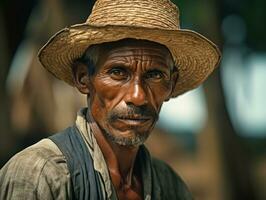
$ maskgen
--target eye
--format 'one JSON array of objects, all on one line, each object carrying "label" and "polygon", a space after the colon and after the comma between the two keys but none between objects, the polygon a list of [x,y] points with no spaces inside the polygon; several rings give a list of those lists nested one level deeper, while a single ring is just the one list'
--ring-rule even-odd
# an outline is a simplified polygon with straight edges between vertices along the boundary
[{"label": "eye", "polygon": [[158,70],[150,70],[152,71],[148,71],[146,74],[146,78],[149,79],[157,81],[156,80],[158,81],[161,80],[164,76],[163,72],[162,72]]},{"label": "eye", "polygon": [[108,71],[108,72],[112,79],[119,80],[127,79],[128,75],[127,71],[121,67],[115,67],[111,69]]}]

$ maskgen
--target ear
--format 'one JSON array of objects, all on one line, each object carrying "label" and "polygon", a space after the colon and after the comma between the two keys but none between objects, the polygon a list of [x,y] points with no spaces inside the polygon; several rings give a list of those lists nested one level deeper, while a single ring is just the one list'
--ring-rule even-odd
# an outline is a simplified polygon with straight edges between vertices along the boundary
[{"label": "ear", "polygon": [[172,93],[175,89],[175,87],[179,77],[178,71],[176,67],[175,66],[173,71],[172,72],[172,76],[171,74],[172,78],[171,76],[172,80],[172,88],[171,93],[170,91],[168,98],[164,101],[169,101],[171,97]]},{"label": "ear", "polygon": [[90,83],[89,76],[87,66],[83,63],[79,61],[76,61],[73,66],[73,77],[75,86],[82,94],[86,94],[89,95],[89,81]]}]

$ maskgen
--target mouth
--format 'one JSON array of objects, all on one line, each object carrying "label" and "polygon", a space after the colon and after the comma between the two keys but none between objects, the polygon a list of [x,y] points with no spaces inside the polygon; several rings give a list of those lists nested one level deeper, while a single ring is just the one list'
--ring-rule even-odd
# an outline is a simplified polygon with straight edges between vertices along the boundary
[{"label": "mouth", "polygon": [[132,116],[128,117],[119,117],[118,120],[119,121],[121,122],[132,126],[141,125],[151,120],[151,118],[150,117],[146,117],[140,116],[142,117],[135,116]]}]

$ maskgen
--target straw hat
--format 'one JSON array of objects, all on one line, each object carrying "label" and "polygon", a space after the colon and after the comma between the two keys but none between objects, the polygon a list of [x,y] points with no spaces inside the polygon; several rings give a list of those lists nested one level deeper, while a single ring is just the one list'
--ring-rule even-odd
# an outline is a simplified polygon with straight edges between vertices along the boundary
[{"label": "straw hat", "polygon": [[210,74],[218,64],[220,60],[220,52],[216,45],[198,33],[188,30],[180,29],[179,20],[179,9],[169,0],[97,0],[94,6],[91,14],[85,23],[74,25],[64,29],[55,34],[39,52],[39,57],[40,61],[45,68],[59,79],[63,80],[69,84],[73,85],[72,71],[71,67],[74,60],[81,57],[90,45],[121,40],[127,38],[141,39],[156,42],[165,45],[171,52],[179,72],[179,78],[173,92],[172,97],[177,96],[200,85]]}]

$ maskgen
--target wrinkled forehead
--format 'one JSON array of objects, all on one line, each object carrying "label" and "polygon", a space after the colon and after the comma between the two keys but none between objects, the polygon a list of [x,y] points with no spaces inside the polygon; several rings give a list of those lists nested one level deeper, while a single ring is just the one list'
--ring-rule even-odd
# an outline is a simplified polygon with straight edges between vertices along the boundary
[{"label": "wrinkled forehead", "polygon": [[129,39],[126,39],[118,41],[115,42],[105,43],[98,45],[100,46],[101,58],[105,58],[109,57],[113,55],[118,55],[122,52],[124,56],[127,56],[127,52],[129,57],[133,52],[138,53],[142,53],[142,55],[152,55],[157,57],[161,57],[161,59],[164,59],[168,64],[168,61],[170,65],[173,65],[173,61],[172,56],[170,52],[167,47],[158,43],[150,41],[145,40]]}]

